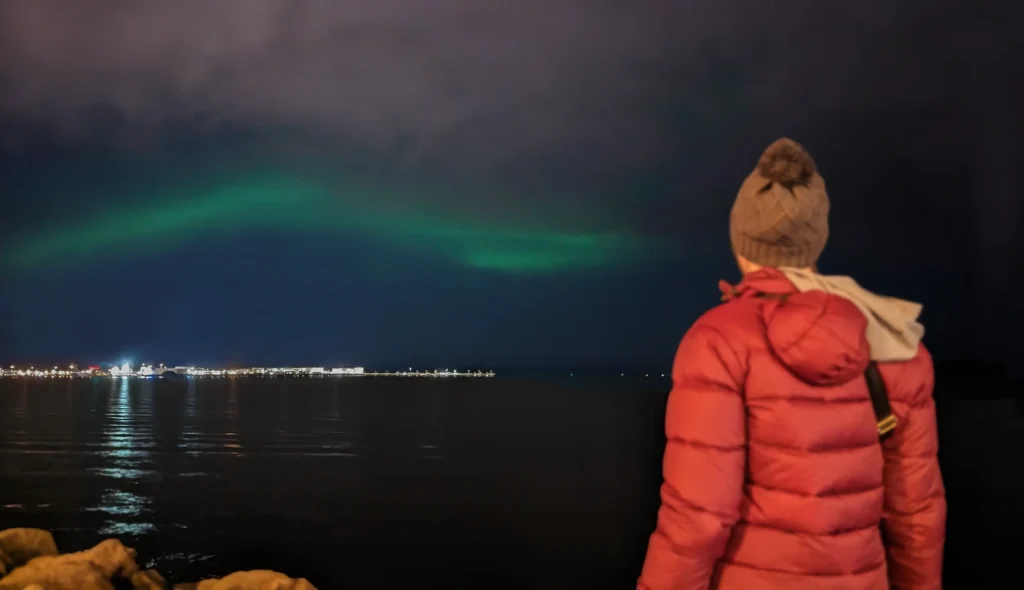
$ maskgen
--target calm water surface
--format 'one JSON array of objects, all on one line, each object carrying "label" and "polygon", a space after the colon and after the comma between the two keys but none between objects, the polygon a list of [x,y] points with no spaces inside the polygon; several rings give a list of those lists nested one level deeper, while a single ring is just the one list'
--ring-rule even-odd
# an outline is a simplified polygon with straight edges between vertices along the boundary
[{"label": "calm water surface", "polygon": [[655,519],[666,380],[534,382],[496,379],[452,380],[314,379],[74,380],[0,380],[0,527],[31,526],[53,530],[63,551],[86,549],[105,537],[117,537],[140,552],[140,559],[177,582],[243,569],[270,568],[307,577],[322,588],[377,587],[419,581],[420,587],[632,587]]},{"label": "calm water surface", "polygon": [[[29,526],[51,529],[63,551],[85,549],[110,536],[138,549],[141,561],[159,569],[173,581],[189,581],[243,569],[268,568],[308,577],[322,589],[411,587],[434,588],[633,588],[657,511],[666,380],[654,379],[575,379],[542,382],[495,379],[436,380],[337,379],[271,380],[0,380],[0,527]],[[946,587],[999,586],[999,577],[1018,567],[1023,526],[1024,405],[1002,384],[977,375],[938,375],[939,450],[950,505],[946,552]]]}]

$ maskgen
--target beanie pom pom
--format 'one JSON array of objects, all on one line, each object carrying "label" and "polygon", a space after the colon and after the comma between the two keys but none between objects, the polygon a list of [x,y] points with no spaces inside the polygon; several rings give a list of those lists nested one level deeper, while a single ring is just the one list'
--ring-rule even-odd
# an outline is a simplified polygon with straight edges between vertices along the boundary
[{"label": "beanie pom pom", "polygon": [[787,186],[800,185],[804,184],[816,173],[816,165],[809,153],[798,143],[788,138],[780,138],[767,147],[761,156],[757,168],[760,174],[771,181]]}]

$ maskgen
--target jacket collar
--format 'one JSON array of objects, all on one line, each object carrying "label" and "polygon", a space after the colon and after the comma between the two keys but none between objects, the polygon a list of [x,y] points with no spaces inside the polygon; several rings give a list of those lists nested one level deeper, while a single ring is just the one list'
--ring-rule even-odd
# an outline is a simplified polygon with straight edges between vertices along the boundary
[{"label": "jacket collar", "polygon": [[719,287],[722,293],[722,301],[728,301],[735,298],[747,298],[767,294],[783,294],[796,292],[796,288],[782,272],[773,268],[765,268],[747,275],[738,284],[733,285],[724,280],[719,280]]}]

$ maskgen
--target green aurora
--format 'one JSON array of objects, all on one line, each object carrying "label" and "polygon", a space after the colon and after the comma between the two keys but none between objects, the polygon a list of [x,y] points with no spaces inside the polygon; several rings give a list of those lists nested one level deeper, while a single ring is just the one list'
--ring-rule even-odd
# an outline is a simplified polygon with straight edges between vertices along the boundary
[{"label": "green aurora", "polygon": [[69,260],[95,259],[115,253],[149,254],[166,251],[197,236],[254,229],[278,229],[291,232],[358,235],[386,241],[416,252],[427,252],[468,267],[498,271],[536,273],[615,266],[649,252],[649,246],[643,239],[623,233],[570,233],[556,230],[489,225],[453,217],[404,212],[397,214],[382,210],[388,199],[346,199],[356,188],[339,189],[285,176],[270,176],[216,184],[185,194],[160,195],[147,206],[116,205],[91,216],[44,227],[2,240],[3,267],[22,268],[57,265]]}]

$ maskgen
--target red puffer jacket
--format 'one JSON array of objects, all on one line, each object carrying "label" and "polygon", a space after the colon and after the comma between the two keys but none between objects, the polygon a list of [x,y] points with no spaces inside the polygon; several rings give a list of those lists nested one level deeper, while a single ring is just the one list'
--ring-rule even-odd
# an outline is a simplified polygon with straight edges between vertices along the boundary
[{"label": "red puffer jacket", "polygon": [[[870,359],[865,317],[851,301],[819,291],[797,292],[781,272],[767,269],[750,275],[726,296],[729,300],[701,317],[681,341],[673,372],[674,385],[667,406],[662,506],[637,588],[644,590],[689,590],[713,588],[727,590],[911,590],[940,589],[946,506],[938,460],[931,357],[922,345],[911,361],[878,364],[900,425],[881,445],[863,371]],[[786,301],[759,295],[793,293]]]}]

